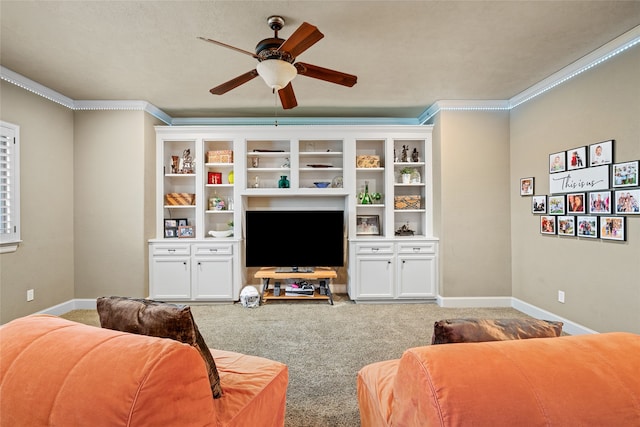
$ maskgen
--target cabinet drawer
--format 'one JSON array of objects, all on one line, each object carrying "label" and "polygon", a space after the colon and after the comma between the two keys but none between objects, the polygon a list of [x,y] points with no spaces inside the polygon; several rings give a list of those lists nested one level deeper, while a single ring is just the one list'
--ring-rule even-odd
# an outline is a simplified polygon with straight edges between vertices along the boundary
[{"label": "cabinet drawer", "polygon": [[404,243],[398,245],[398,254],[434,254],[436,251],[436,243],[419,243]]},{"label": "cabinet drawer", "polygon": [[154,256],[169,255],[190,255],[190,244],[157,244],[152,246],[152,252]]},{"label": "cabinet drawer", "polygon": [[393,249],[393,243],[385,244],[376,243],[372,244],[360,244],[356,245],[356,254],[393,254],[394,250]]},{"label": "cabinet drawer", "polygon": [[213,255],[229,255],[233,254],[233,244],[203,244],[201,245],[194,245],[194,255],[198,256]]}]

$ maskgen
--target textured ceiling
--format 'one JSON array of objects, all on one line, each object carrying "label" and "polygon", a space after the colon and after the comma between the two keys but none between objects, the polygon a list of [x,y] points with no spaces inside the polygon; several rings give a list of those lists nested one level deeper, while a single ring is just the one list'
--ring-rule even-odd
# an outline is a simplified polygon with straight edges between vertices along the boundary
[{"label": "textured ceiling", "polygon": [[331,117],[416,117],[437,100],[506,100],[640,24],[640,1],[180,1],[0,1],[0,61],[3,66],[75,100],[146,100],[173,117],[242,117],[273,116],[276,98],[259,77],[221,96],[211,95],[207,90],[256,67],[253,57],[198,40],[198,36],[215,39],[251,52],[259,40],[274,35],[265,22],[270,15],[281,15],[287,21],[279,36],[286,39],[304,20],[318,27],[325,37],[297,58],[301,61],[357,75],[359,81],[352,89],[299,75],[293,82],[299,106],[291,110],[277,109],[278,116]]}]

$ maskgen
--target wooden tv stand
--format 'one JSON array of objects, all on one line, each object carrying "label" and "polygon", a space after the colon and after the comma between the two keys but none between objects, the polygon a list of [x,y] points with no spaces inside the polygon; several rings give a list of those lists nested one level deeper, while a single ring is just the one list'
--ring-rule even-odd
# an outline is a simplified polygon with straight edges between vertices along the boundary
[{"label": "wooden tv stand", "polygon": [[[330,287],[331,280],[337,277],[337,273],[333,270],[327,267],[315,267],[313,272],[276,272],[276,268],[262,268],[255,273],[254,277],[262,279],[263,285],[262,297],[265,302],[269,300],[328,300],[331,305],[333,305],[333,299]],[[286,296],[284,286],[281,290],[281,295],[275,296],[273,290],[269,290],[269,285],[270,279],[274,279],[276,285],[281,285],[278,280],[293,279],[297,279],[318,280],[325,290],[325,294],[320,294],[319,289],[314,290],[314,296]]]}]

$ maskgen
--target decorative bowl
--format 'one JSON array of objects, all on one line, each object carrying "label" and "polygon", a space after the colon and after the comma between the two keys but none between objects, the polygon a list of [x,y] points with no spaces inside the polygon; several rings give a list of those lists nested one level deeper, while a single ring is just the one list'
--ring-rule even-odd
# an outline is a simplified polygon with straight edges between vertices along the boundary
[{"label": "decorative bowl", "polygon": [[207,233],[213,237],[214,237],[218,238],[229,237],[233,235],[233,230],[227,230],[219,231],[213,230]]},{"label": "decorative bowl", "polygon": [[314,185],[319,188],[327,188],[332,183],[328,182],[315,182]]}]

